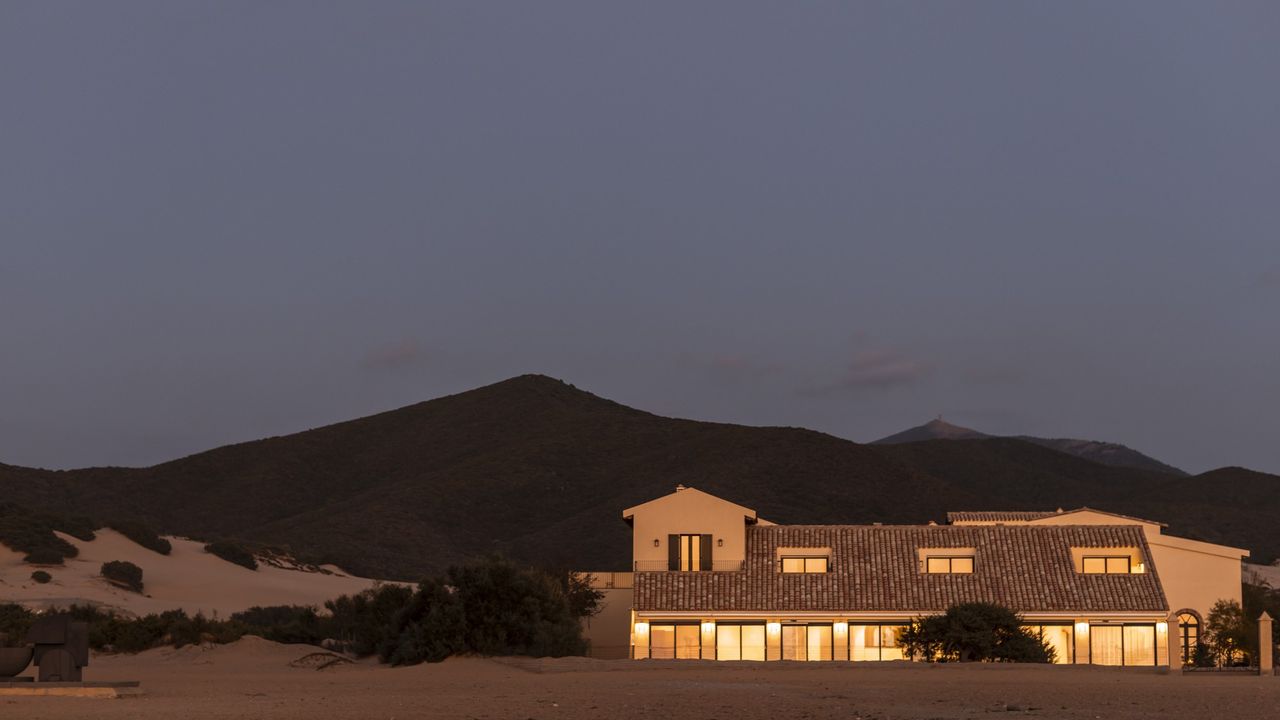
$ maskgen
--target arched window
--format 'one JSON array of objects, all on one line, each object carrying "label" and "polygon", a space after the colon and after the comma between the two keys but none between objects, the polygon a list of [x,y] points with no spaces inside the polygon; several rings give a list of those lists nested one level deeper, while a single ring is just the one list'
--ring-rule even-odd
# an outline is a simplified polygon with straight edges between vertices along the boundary
[{"label": "arched window", "polygon": [[1193,664],[1196,649],[1199,641],[1200,625],[1199,617],[1189,612],[1183,612],[1178,615],[1178,638],[1180,645],[1182,662],[1184,666]]}]

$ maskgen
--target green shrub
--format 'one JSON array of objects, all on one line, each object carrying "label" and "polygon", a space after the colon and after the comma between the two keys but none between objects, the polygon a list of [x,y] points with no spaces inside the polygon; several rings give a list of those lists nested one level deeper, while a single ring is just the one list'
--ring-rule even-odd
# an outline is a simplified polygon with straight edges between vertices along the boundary
[{"label": "green shrub", "polygon": [[102,576],[110,581],[128,588],[136,592],[141,593],[143,589],[143,572],[141,568],[131,562],[123,561],[110,561],[103,564],[100,571]]},{"label": "green shrub", "polygon": [[425,662],[440,662],[452,654],[465,649],[466,620],[463,605],[455,595],[438,580],[429,579],[422,582],[408,604],[393,619],[392,632],[388,633],[388,639],[379,650],[380,660],[393,665],[407,665]]},{"label": "green shrub", "polygon": [[1011,609],[993,603],[965,603],[952,606],[944,614],[921,618],[911,624],[900,636],[900,643],[908,653],[932,662],[972,661],[1050,663],[1055,659],[1056,653],[1039,635],[1024,627],[1021,618]]},{"label": "green shrub", "polygon": [[570,608],[569,600],[559,580],[541,571],[522,568],[504,559],[491,558],[482,562],[449,568],[446,584],[453,588],[465,616],[465,646],[467,650],[486,655],[524,655],[557,657],[585,653],[586,646],[581,634],[581,624]]},{"label": "green shrub", "polygon": [[1,603],[0,608],[0,647],[19,647],[23,645],[28,631],[36,616],[33,612],[20,605],[12,603]]},{"label": "green shrub", "polygon": [[398,631],[395,622],[397,615],[408,605],[414,594],[413,588],[393,584],[376,586],[351,596],[343,596],[326,602],[325,607],[330,613],[328,637],[335,639],[348,651],[360,656],[368,656],[378,653],[397,637]]},{"label": "green shrub", "polygon": [[245,627],[249,632],[273,641],[288,644],[318,644],[327,637],[326,633],[332,628],[328,618],[321,618],[314,607],[304,606],[274,606],[262,607],[256,606],[232,615],[231,620]]},{"label": "green shrub", "polygon": [[258,564],[253,553],[243,546],[234,542],[222,540],[207,544],[204,549],[208,552],[224,560],[251,570],[257,570]]},{"label": "green shrub", "polygon": [[39,547],[24,556],[23,561],[29,564],[38,565],[59,565],[64,563],[64,554],[57,549],[46,547]]},{"label": "green shrub", "polygon": [[163,555],[169,555],[172,548],[169,541],[161,537],[143,523],[135,521],[118,521],[109,524],[108,527],[124,535],[139,545]]},{"label": "green shrub", "polygon": [[96,536],[95,531],[98,526],[94,521],[85,516],[73,516],[64,518],[51,516],[50,521],[55,529],[86,542],[94,540]]},{"label": "green shrub", "polygon": [[52,577],[49,573],[42,570],[36,570],[31,575],[31,579],[36,582],[41,584],[45,584],[51,581]]}]

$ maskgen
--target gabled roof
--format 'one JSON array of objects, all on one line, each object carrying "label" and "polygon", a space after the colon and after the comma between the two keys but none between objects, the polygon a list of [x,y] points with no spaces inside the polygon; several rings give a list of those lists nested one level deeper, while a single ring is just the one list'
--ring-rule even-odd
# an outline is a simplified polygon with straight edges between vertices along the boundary
[{"label": "gabled roof", "polygon": [[[635,607],[638,612],[731,611],[939,612],[956,603],[982,601],[998,603],[1022,612],[1168,612],[1167,603],[1142,528],[1128,525],[828,526],[747,526],[747,553],[741,572],[635,572]],[[1086,575],[1076,572],[1071,553],[1073,547],[1138,548],[1146,560],[1146,573],[1119,575]],[[777,571],[776,550],[783,547],[831,547],[830,572],[822,574],[784,574]],[[974,574],[930,574],[919,571],[919,549],[976,548]]]},{"label": "gabled roof", "polygon": [[622,514],[625,521],[630,522],[633,518],[637,511],[652,509],[671,502],[679,502],[682,498],[689,499],[695,496],[702,501],[709,500],[741,513],[748,522],[753,523],[757,520],[757,512],[753,509],[742,506],[719,497],[694,488],[678,485],[674,492],[632,507],[625,509]]},{"label": "gabled roof", "polygon": [[1166,523],[1083,506],[1072,510],[1040,511],[959,511],[947,513],[947,519],[949,523],[965,522],[1031,522],[1051,517],[1058,517],[1085,512],[1089,512],[1129,520],[1140,523],[1169,527]]}]

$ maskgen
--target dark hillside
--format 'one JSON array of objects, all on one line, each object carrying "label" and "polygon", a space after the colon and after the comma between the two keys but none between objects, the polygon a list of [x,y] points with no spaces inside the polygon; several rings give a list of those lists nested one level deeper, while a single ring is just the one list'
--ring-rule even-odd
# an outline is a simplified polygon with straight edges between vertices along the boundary
[{"label": "dark hillside", "polygon": [[[0,466],[0,493],[25,493],[28,507],[49,507],[102,520],[138,519],[163,532],[210,540],[232,537],[288,547],[305,559],[335,563],[367,575],[410,579],[482,553],[496,551],[554,568],[625,569],[629,554],[629,530],[621,520],[622,509],[671,491],[677,483],[694,486],[758,509],[763,517],[779,522],[836,523],[941,521],[948,509],[1052,509],[1086,504],[1165,520],[1184,533],[1251,547],[1262,560],[1280,550],[1273,523],[1257,524],[1256,516],[1280,514],[1278,495],[1241,488],[1219,498],[1195,478],[1102,465],[1012,438],[935,441],[893,445],[862,445],[804,429],[750,427],[664,418],[629,408],[542,376],[523,376],[478,389],[355,420],[290,435],[224,447],[149,468],[104,468],[56,472]],[[1167,501],[1180,495],[1194,494],[1198,506]],[[1213,482],[1248,483],[1224,477]]]}]

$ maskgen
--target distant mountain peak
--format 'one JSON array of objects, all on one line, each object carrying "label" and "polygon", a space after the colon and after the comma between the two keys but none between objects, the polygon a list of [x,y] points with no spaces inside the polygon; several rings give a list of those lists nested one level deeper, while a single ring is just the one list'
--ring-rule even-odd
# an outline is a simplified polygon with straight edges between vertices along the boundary
[{"label": "distant mountain peak", "polygon": [[[1025,435],[1010,436],[1012,437],[1105,465],[1136,468],[1182,476],[1188,473],[1118,443],[1066,438],[1044,438]],[[940,415],[926,423],[874,441],[870,444],[896,444],[934,440],[969,440],[999,437],[946,422]]]},{"label": "distant mountain peak", "polygon": [[940,415],[926,423],[874,441],[870,444],[893,444],[941,439],[977,439],[986,438],[991,436],[972,429],[946,422]]}]

